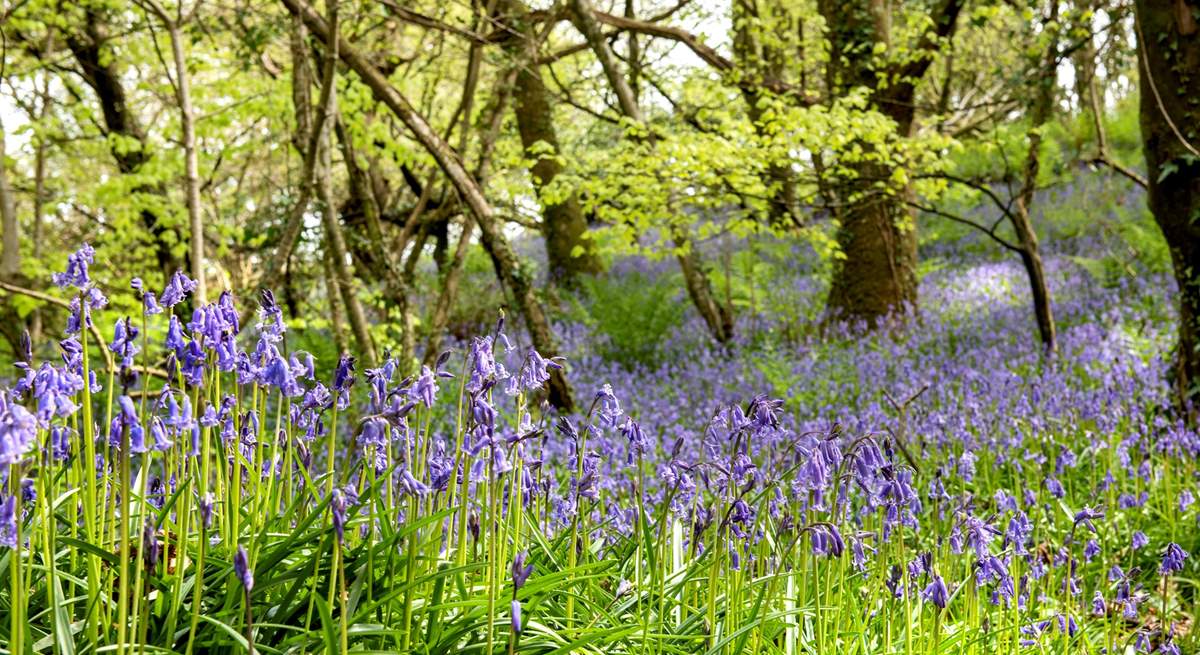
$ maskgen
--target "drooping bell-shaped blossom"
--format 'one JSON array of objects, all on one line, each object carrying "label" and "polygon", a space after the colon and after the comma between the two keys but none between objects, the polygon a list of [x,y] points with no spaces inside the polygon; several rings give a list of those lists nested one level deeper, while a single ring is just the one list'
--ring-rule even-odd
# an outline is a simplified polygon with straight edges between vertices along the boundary
[{"label": "drooping bell-shaped blossom", "polygon": [[190,279],[183,271],[177,270],[173,275],[164,288],[160,296],[160,300],[161,304],[168,308],[174,307],[184,300],[186,296],[195,290],[196,286],[196,282]]},{"label": "drooping bell-shaped blossom", "polygon": [[1131,549],[1136,551],[1150,544],[1150,541],[1148,537],[1144,532],[1138,530],[1133,533],[1131,540]]},{"label": "drooping bell-shaped blossom", "polygon": [[19,515],[15,496],[10,494],[0,503],[0,547],[14,549],[18,548],[18,527]]},{"label": "drooping bell-shaped blossom", "polygon": [[434,404],[435,398],[438,388],[434,371],[427,366],[423,367],[421,375],[417,377],[410,391],[410,395],[424,404],[428,408],[432,408]]},{"label": "drooping bell-shaped blossom", "polygon": [[349,406],[349,391],[355,380],[354,369],[355,359],[347,354],[342,354],[335,369],[332,386],[333,393],[336,397],[337,409],[342,410]]},{"label": "drooping bell-shaped blossom", "polygon": [[239,544],[234,559],[234,566],[235,574],[240,582],[245,592],[248,593],[253,589],[254,583],[254,579],[253,570],[250,566],[247,552],[243,546]]},{"label": "drooping bell-shaped blossom", "polygon": [[649,448],[650,443],[640,425],[630,417],[626,417],[620,428],[620,432],[628,441],[629,447],[627,459],[627,464],[632,464],[635,459],[640,456],[645,454]]},{"label": "drooping bell-shaped blossom", "polygon": [[94,248],[85,242],[78,251],[69,255],[65,272],[52,274],[51,278],[54,284],[62,289],[73,287],[80,289],[88,287],[91,283],[89,271],[89,266],[93,263],[95,254]]},{"label": "drooping bell-shaped blossom", "polygon": [[1188,557],[1188,553],[1177,544],[1173,542],[1167,545],[1159,568],[1160,574],[1167,575],[1181,571],[1184,566],[1184,560]]},{"label": "drooping bell-shaped blossom", "polygon": [[595,414],[600,425],[607,426],[611,426],[615,425],[623,413],[620,403],[615,394],[611,385],[606,383],[597,391],[594,398],[595,408]]},{"label": "drooping bell-shaped blossom", "polygon": [[528,393],[540,390],[551,377],[550,370],[561,370],[564,366],[554,358],[546,359],[534,348],[530,347],[517,375],[509,378],[505,391],[510,395],[515,395],[522,392]]},{"label": "drooping bell-shaped blossom", "polygon": [[36,446],[38,425],[36,417],[21,405],[13,401],[7,393],[0,392],[0,466],[17,464]]},{"label": "drooping bell-shaped blossom", "polygon": [[941,576],[937,574],[932,574],[931,581],[921,592],[921,596],[924,601],[932,604],[940,609],[944,609],[948,603],[949,599],[949,594],[946,586]]},{"label": "drooping bell-shaped blossom", "polygon": [[263,338],[269,342],[276,343],[282,341],[286,328],[283,319],[283,312],[277,303],[273,292],[267,288],[260,291],[260,315],[261,319],[257,326]]},{"label": "drooping bell-shaped blossom", "polygon": [[139,329],[131,323],[130,319],[127,317],[116,322],[114,328],[114,337],[109,349],[119,358],[120,366],[124,369],[131,369],[134,365],[134,358],[140,351],[140,347],[135,343],[139,334]]}]

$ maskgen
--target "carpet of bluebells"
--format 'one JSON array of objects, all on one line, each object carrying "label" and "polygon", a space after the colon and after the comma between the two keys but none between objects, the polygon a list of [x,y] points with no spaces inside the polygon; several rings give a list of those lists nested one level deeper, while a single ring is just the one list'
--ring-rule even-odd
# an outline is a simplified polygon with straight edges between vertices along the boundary
[{"label": "carpet of bluebells", "polygon": [[[0,617],[0,648],[10,652],[116,652],[713,653],[1195,653],[1198,527],[1196,459],[1200,437],[1171,415],[1166,381],[1172,330],[1169,277],[1147,271],[1101,281],[1075,256],[1104,246],[1082,237],[1056,242],[1048,260],[1062,342],[1053,358],[1039,352],[1018,262],[985,257],[959,243],[932,243],[923,254],[942,265],[924,275],[920,317],[874,333],[783,316],[766,308],[744,314],[737,344],[713,346],[693,318],[675,327],[658,344],[667,357],[636,365],[604,359],[595,327],[563,320],[564,359],[544,359],[504,320],[417,371],[391,358],[372,370],[343,355],[326,377],[310,355],[291,349],[282,311],[266,291],[253,325],[241,325],[230,294],[183,316],[192,283],[177,273],[164,289],[102,290],[93,278],[91,248],[80,249],[54,279],[74,308],[58,344],[29,344],[0,399]],[[819,308],[822,286],[794,257],[783,256],[770,292],[778,304]],[[541,401],[549,370],[565,365],[583,411],[559,416]],[[105,293],[135,293],[144,311],[128,318],[111,315]],[[656,275],[661,266],[639,261],[618,263],[613,274]]]}]

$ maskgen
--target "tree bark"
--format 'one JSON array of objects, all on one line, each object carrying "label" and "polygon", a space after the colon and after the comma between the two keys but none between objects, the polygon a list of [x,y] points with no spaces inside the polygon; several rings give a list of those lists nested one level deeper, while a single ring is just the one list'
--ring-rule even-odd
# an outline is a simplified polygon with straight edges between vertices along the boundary
[{"label": "tree bark", "polygon": [[474,225],[464,218],[461,227],[462,231],[456,247],[453,259],[442,276],[440,289],[431,320],[423,359],[425,365],[432,366],[440,352],[443,333],[447,325],[451,308],[457,296],[459,281],[469,246]]},{"label": "tree bark", "polygon": [[[917,308],[917,237],[914,214],[910,208],[911,196],[907,187],[884,192],[876,187],[878,181],[891,179],[892,168],[866,159],[847,163],[853,174],[838,183],[837,195],[846,201],[841,211],[837,238],[843,258],[836,262],[827,302],[828,314],[833,318],[865,321],[871,327],[879,324],[885,317]],[[953,36],[963,0],[944,0],[932,11],[933,35],[924,37],[913,54],[903,64],[875,68],[873,52],[890,50],[890,7],[880,0],[820,0],[818,7],[827,24],[830,56],[827,68],[827,84],[835,96],[862,85],[872,90],[870,101],[873,107],[894,121],[898,137],[910,137],[914,128],[916,86],[931,64],[939,39]]]},{"label": "tree bark", "polygon": [[326,35],[327,48],[322,96],[327,99],[325,104],[327,119],[323,121],[321,141],[318,146],[322,163],[317,184],[317,191],[322,207],[322,219],[326,240],[326,246],[350,326],[359,350],[368,367],[374,367],[378,361],[364,310],[357,296],[357,284],[347,261],[347,250],[333,197],[332,180],[332,158],[333,142],[330,124],[337,112],[336,85],[336,73],[337,53],[339,41],[335,2],[330,7],[329,29]]},{"label": "tree bark", "polygon": [[[476,182],[466,170],[457,153],[437,134],[399,91],[395,89],[371,62],[343,38],[339,37],[337,51],[339,57],[372,91],[373,95],[393,113],[432,156],[450,180],[480,228],[482,244],[491,257],[501,282],[512,293],[518,309],[523,316],[535,348],[546,357],[556,356],[557,350],[549,322],[540,303],[535,295],[531,279],[517,258],[495,217],[494,211]],[[312,33],[328,39],[329,31],[326,21],[303,0],[281,0],[290,12],[301,17]],[[574,406],[570,388],[561,370],[553,370],[548,386],[550,404],[569,412]]]},{"label": "tree bark", "polygon": [[728,306],[717,302],[707,273],[695,248],[681,231],[677,231],[673,239],[676,247],[680,251],[677,256],[689,296],[714,338],[721,343],[727,343],[732,340],[734,333],[734,320]]},{"label": "tree bark", "polygon": [[185,154],[185,186],[186,204],[189,218],[190,238],[189,250],[191,275],[196,284],[194,296],[198,304],[207,304],[207,283],[204,269],[205,265],[203,219],[200,201],[200,183],[194,112],[181,31],[182,3],[174,19],[154,0],[144,0],[166,28],[171,45],[174,70],[173,84],[180,113],[182,137]]},{"label": "tree bark", "polygon": [[515,0],[502,5],[506,11],[505,21],[514,37],[506,40],[504,46],[518,67],[514,88],[514,112],[521,141],[528,157],[536,157],[528,170],[543,207],[542,227],[549,266],[550,280],[568,286],[573,286],[581,275],[595,275],[603,270],[602,262],[595,251],[594,244],[586,238],[587,226],[577,195],[573,192],[561,201],[553,202],[545,199],[544,194],[564,168],[558,156],[560,148],[549,94],[542,78],[541,67],[531,63],[535,60],[537,40],[526,15],[528,9]]},{"label": "tree bark", "polygon": [[3,241],[0,250],[0,279],[13,282],[20,273],[20,228],[11,185],[9,180],[6,153],[4,125],[0,122],[0,227],[3,231]]},{"label": "tree bark", "polygon": [[[770,20],[780,21],[783,25],[771,25],[777,34],[758,40],[751,29],[753,15],[750,11],[760,11],[754,6],[740,2],[733,2],[734,27],[733,52],[742,76],[739,86],[747,108],[747,113],[759,138],[769,140],[772,132],[766,120],[763,105],[771,89],[783,86],[784,59],[780,47],[771,43],[777,38],[786,43],[786,32],[792,27],[775,15]],[[771,191],[767,217],[771,225],[780,228],[797,228],[803,226],[803,219],[800,213],[797,190],[797,176],[789,160],[774,159],[767,164],[765,180]]]},{"label": "tree bark", "polygon": [[[1042,141],[1042,130],[1051,116],[1055,95],[1058,46],[1057,41],[1048,46],[1042,59],[1038,64],[1030,108],[1030,128],[1027,135],[1028,149],[1023,172],[1023,184],[1014,209],[1010,217],[1021,249],[1020,255],[1029,280],[1035,317],[1042,346],[1046,353],[1052,354],[1057,351],[1056,327],[1054,321],[1050,294],[1040,253],[1038,239],[1031,220],[1030,211],[1034,198],[1040,166],[1040,148]],[[1058,21],[1058,3],[1051,3],[1050,17],[1044,24],[1048,26]]]},{"label": "tree bark", "polygon": [[[721,343],[726,343],[733,339],[734,320],[731,308],[727,305],[723,306],[715,297],[698,252],[691,245],[685,231],[676,227],[671,235],[676,246],[681,252],[677,257],[689,296],[715,340]],[[613,52],[601,33],[588,0],[571,0],[572,17],[578,29],[582,32],[604,70],[605,74],[620,102],[620,107],[625,116],[640,127],[645,128],[645,118]]]},{"label": "tree bark", "polygon": [[1173,368],[1173,381],[1179,406],[1192,413],[1200,374],[1200,215],[1200,154],[1194,141],[1194,127],[1200,123],[1200,111],[1194,104],[1200,90],[1200,33],[1194,12],[1198,9],[1189,1],[1135,0],[1139,53],[1140,126],[1147,169],[1149,205],[1169,247],[1178,288],[1178,340]]}]

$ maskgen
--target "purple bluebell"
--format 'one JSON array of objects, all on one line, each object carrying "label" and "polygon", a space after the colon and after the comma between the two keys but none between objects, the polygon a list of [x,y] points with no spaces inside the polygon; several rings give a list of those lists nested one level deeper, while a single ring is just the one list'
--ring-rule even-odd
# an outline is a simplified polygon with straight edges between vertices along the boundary
[{"label": "purple bluebell", "polygon": [[1160,574],[1167,575],[1181,571],[1184,566],[1184,560],[1188,557],[1188,553],[1177,544],[1173,542],[1167,545],[1159,568]]},{"label": "purple bluebell", "polygon": [[10,399],[7,393],[0,392],[0,465],[13,465],[19,463],[36,444],[38,427],[36,418],[24,407]]},{"label": "purple bluebell", "polygon": [[18,546],[17,540],[18,530],[18,514],[16,501],[16,497],[10,494],[0,504],[0,546],[12,549],[16,549]]},{"label": "purple bluebell", "polygon": [[196,286],[196,282],[187,277],[182,271],[177,270],[173,275],[164,288],[160,296],[160,300],[161,304],[168,308],[174,307],[184,300],[188,294],[195,290]]},{"label": "purple bluebell", "polygon": [[249,564],[247,552],[243,546],[239,544],[236,551],[234,559],[234,571],[242,586],[245,592],[248,593],[253,589],[254,583],[254,578],[253,571]]},{"label": "purple bluebell", "polygon": [[922,590],[921,595],[923,600],[932,604],[941,609],[945,608],[949,600],[949,594],[946,586],[941,576],[934,573],[931,577],[931,582]]},{"label": "purple bluebell", "polygon": [[94,260],[95,252],[93,247],[85,242],[79,250],[68,256],[66,272],[52,274],[52,281],[60,288],[73,287],[83,289],[89,286],[91,282],[89,267]]}]

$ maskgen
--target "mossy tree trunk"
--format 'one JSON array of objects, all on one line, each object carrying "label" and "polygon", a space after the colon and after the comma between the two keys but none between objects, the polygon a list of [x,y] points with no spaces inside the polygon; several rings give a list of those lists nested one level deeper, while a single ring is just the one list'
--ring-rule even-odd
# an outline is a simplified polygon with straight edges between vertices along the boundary
[{"label": "mossy tree trunk", "polygon": [[1200,108],[1196,103],[1200,95],[1200,24],[1197,20],[1200,4],[1183,0],[1137,0],[1135,5],[1139,48],[1140,125],[1147,170],[1149,205],[1169,247],[1178,288],[1178,340],[1173,371],[1173,382],[1180,406],[1192,410],[1200,377],[1200,212],[1200,133]]},{"label": "mossy tree trunk", "polygon": [[[851,174],[836,182],[838,196],[844,199],[837,238],[843,257],[836,263],[827,303],[831,317],[864,321],[873,326],[889,314],[904,312],[917,303],[917,238],[915,218],[910,207],[907,187],[885,190],[878,183],[892,179],[891,165],[864,158],[848,164]],[[874,53],[891,50],[891,5],[883,0],[820,0],[818,7],[825,20],[830,53],[826,79],[832,96],[838,97],[857,87],[868,87],[872,106],[895,122],[897,137],[911,137],[915,123],[916,85],[925,74],[941,41],[954,35],[962,0],[942,0],[932,11],[933,30],[916,45],[917,52],[901,64],[878,66]]]}]

